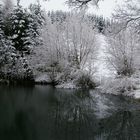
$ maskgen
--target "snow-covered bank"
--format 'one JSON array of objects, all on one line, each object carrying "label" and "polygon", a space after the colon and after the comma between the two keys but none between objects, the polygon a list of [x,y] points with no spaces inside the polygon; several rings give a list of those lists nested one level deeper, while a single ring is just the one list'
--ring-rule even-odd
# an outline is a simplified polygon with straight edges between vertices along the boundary
[{"label": "snow-covered bank", "polygon": [[77,89],[76,85],[72,83],[64,83],[66,84],[57,85],[56,88],[67,89]]},{"label": "snow-covered bank", "polygon": [[134,91],[130,93],[130,96],[134,97],[136,99],[140,99],[140,73],[137,74],[132,77],[136,80],[134,81],[135,85],[135,90]]},{"label": "snow-covered bank", "polygon": [[124,77],[114,78],[110,79],[110,78],[102,85],[100,85],[101,92],[104,93],[118,95],[128,96],[136,99],[140,99],[140,79],[138,74],[134,75],[130,76],[132,77]]},{"label": "snow-covered bank", "polygon": [[35,82],[35,83],[40,84],[51,84],[52,82],[50,78],[47,74],[41,74],[37,76],[36,75]]},{"label": "snow-covered bank", "polygon": [[134,96],[134,98],[139,100],[140,98],[140,89],[138,90],[136,90],[130,94],[133,98]]},{"label": "snow-covered bank", "polygon": [[96,84],[96,83],[89,73],[88,73],[85,71],[78,69],[71,70],[71,69],[68,71],[66,70],[60,73],[57,73],[57,71],[53,77],[51,77],[53,76],[49,73],[40,74],[36,76],[35,81],[36,84],[51,84],[55,86],[57,87],[55,88],[71,89],[77,89],[82,88],[86,89],[90,88],[91,89],[95,88]]},{"label": "snow-covered bank", "polygon": [[100,82],[100,86],[98,88],[103,92],[101,93],[106,93],[110,94],[119,95],[121,94],[125,96],[130,96],[136,99],[140,99],[140,73],[138,72],[129,77],[126,76],[122,77],[118,77],[116,76],[116,72],[108,67],[106,59],[108,56],[107,49],[110,47],[107,41],[107,37],[101,34],[99,34],[98,37],[99,47],[98,51],[97,60],[95,64],[96,66],[97,71],[95,76],[98,81]]}]

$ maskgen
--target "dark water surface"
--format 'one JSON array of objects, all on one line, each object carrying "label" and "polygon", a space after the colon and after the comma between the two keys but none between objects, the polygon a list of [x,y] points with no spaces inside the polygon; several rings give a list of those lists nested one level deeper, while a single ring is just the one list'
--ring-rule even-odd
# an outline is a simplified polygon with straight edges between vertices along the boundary
[{"label": "dark water surface", "polygon": [[55,89],[51,87],[44,86],[26,87],[8,87],[0,87],[0,140],[140,140],[140,103],[128,98],[126,98],[119,96],[105,95],[98,93],[98,91],[67,90],[61,89]]}]

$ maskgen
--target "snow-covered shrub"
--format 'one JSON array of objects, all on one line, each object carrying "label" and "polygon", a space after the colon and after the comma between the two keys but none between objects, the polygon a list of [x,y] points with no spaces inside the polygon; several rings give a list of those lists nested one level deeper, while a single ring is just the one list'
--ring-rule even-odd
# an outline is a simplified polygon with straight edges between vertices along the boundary
[{"label": "snow-covered shrub", "polygon": [[135,78],[131,77],[120,77],[118,78],[110,80],[112,79],[110,79],[105,82],[103,86],[102,84],[101,90],[102,88],[102,92],[112,94],[119,95],[117,94],[122,94],[126,95],[135,90],[137,85],[137,80]]},{"label": "snow-covered shrub", "polygon": [[12,56],[10,61],[1,67],[1,72],[3,75],[3,77],[1,78],[9,80],[13,82],[14,81],[24,81],[22,80],[34,81],[34,78],[33,73],[30,67],[29,68],[28,60],[27,62],[26,58],[19,56],[21,55],[15,54],[16,55]]},{"label": "snow-covered shrub", "polygon": [[74,79],[78,76],[74,74],[77,72],[77,68],[72,65],[68,63],[67,65],[65,64],[66,65],[62,64],[61,66],[62,68],[60,72],[58,74],[57,72],[56,79],[56,80],[59,85],[67,83],[73,83]]},{"label": "snow-covered shrub", "polygon": [[77,72],[77,77],[74,81],[74,82],[76,86],[76,87],[83,88],[92,88],[92,89],[96,87],[95,81],[93,79],[91,75],[83,71],[84,72],[81,71],[79,72]]},{"label": "snow-covered shrub", "polygon": [[94,69],[88,69],[90,64],[90,68],[94,63],[96,55],[97,45],[96,37],[96,33],[93,29],[91,24],[87,21],[86,20],[85,15],[81,14],[73,13],[66,17],[66,18],[64,22],[58,22],[52,23],[49,17],[46,17],[46,24],[43,29],[42,31],[43,44],[40,49],[36,48],[38,51],[35,50],[41,65],[40,70],[44,67],[45,70],[53,81],[55,81],[59,84],[69,83],[74,82],[77,78],[77,83],[79,83],[78,81],[81,81],[77,74],[77,71],[85,71],[85,69],[88,71],[94,71]]},{"label": "snow-covered shrub", "polygon": [[118,75],[123,76],[130,76],[135,73],[136,69],[138,68],[139,62],[139,46],[140,42],[139,40],[139,36],[132,28],[128,28],[125,30],[123,30],[117,34],[110,36],[109,35],[108,43],[110,44],[107,50],[108,55],[107,61],[110,66],[116,71]]},{"label": "snow-covered shrub", "polygon": [[12,74],[15,78],[15,79],[20,80],[31,80],[35,79],[33,78],[33,74],[31,68],[30,68],[27,60],[25,59],[27,58],[22,57],[24,58],[20,57],[16,60],[15,66],[14,64]]},{"label": "snow-covered shrub", "polygon": [[93,76],[91,75],[86,71],[70,67],[67,67],[61,74],[60,72],[58,76],[57,77],[58,85],[63,85],[63,88],[65,84],[67,88],[68,85],[72,85],[69,87],[85,88],[95,88],[96,85],[94,79],[93,81]]}]

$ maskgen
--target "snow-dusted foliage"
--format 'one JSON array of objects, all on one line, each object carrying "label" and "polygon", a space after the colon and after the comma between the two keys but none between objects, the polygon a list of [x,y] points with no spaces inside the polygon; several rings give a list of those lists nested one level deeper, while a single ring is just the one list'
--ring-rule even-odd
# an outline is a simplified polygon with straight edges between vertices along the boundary
[{"label": "snow-dusted foliage", "polygon": [[10,62],[12,58],[12,56],[16,55],[15,54],[14,51],[14,47],[13,49],[11,42],[5,39],[3,31],[0,29],[0,68],[1,68],[5,65],[9,63],[10,63]]},{"label": "snow-dusted foliage", "polygon": [[30,23],[28,16],[29,16],[27,12],[20,6],[16,6],[18,7],[14,7],[14,9],[11,15],[10,22],[11,20],[11,39],[13,43],[15,48],[19,51],[24,52],[30,52],[31,36],[30,38],[28,31],[29,33],[30,28],[29,30],[29,21]]},{"label": "snow-dusted foliage", "polygon": [[39,4],[31,4],[29,7],[29,18],[28,16],[29,20],[29,26],[28,35],[30,38],[30,43],[33,47],[37,47],[38,45],[42,44],[42,40],[40,34],[42,29],[42,25],[43,26],[45,22],[45,17],[44,19],[45,14],[43,10],[41,9],[41,5]]},{"label": "snow-dusted foliage", "polygon": [[[26,29],[24,27],[25,22],[21,19],[24,15],[23,11],[21,7],[19,7],[12,10],[9,10],[10,12],[6,14],[3,14],[4,11],[2,7],[2,9],[0,13],[1,14],[0,17],[0,78],[5,79],[12,81],[19,80],[33,80],[33,75],[32,71],[29,66],[26,58],[23,52],[24,52],[23,49],[26,42],[24,36],[25,38],[24,34],[26,31]],[[10,19],[8,18],[9,16],[10,18]]]},{"label": "snow-dusted foliage", "polygon": [[13,49],[12,44],[10,40],[7,40],[3,30],[4,26],[3,18],[2,14],[3,14],[1,10],[0,13],[0,69],[5,65],[9,63],[10,63],[10,62],[12,58],[12,56],[16,55],[14,53],[14,47]]},{"label": "snow-dusted foliage", "polygon": [[139,43],[140,45],[139,35],[131,28],[126,28],[128,29],[124,30],[121,31],[117,34],[111,36],[110,35],[108,40],[109,46],[107,50],[108,56],[107,60],[108,62],[117,73],[118,75],[125,76],[130,76],[135,73],[136,69],[140,68],[139,67],[139,62],[138,64],[139,56]]},{"label": "snow-dusted foliage", "polygon": [[139,73],[140,69],[139,61],[140,59],[139,55],[140,51],[139,26],[140,22],[139,13],[140,6],[138,0],[129,0],[122,6],[124,7],[119,7],[114,16],[114,20],[109,27],[108,30],[107,34],[108,40],[107,55],[107,62],[112,71],[115,71],[116,77],[111,78],[106,81],[101,87],[103,91],[104,92],[119,95],[117,94],[131,95],[137,98],[140,96],[140,80],[139,82],[140,77]]},{"label": "snow-dusted foliage", "polygon": [[122,23],[122,28],[126,29],[127,28],[131,26],[132,28],[136,30],[137,33],[140,33],[140,15],[139,17],[140,13],[140,1],[138,0],[129,0],[125,1],[124,5],[120,7],[120,5],[114,14],[115,20],[117,20],[117,21]]},{"label": "snow-dusted foliage", "polygon": [[[66,13],[61,11],[45,13],[42,9],[40,3],[32,4],[26,9],[20,5],[20,0],[17,2],[17,6],[13,6],[11,0],[5,0],[5,4],[0,7],[0,79],[5,79],[11,81],[21,81],[25,80],[30,81],[34,80],[38,83],[55,84],[62,88],[92,88],[96,86],[95,81],[103,84],[102,88],[104,92],[118,94],[123,93],[127,93],[136,89],[139,88],[140,83],[136,75],[139,73],[140,67],[139,62],[140,58],[139,56],[140,50],[139,27],[139,6],[130,5],[131,1],[127,1],[126,9],[131,10],[130,15],[127,11],[123,10],[119,12],[115,15],[116,19],[111,21],[98,16],[85,14],[85,9],[75,12],[70,12]],[[96,5],[101,0],[67,0],[71,6],[78,6],[82,7],[90,3]],[[107,82],[103,82],[102,80],[106,79],[105,74],[109,74],[108,78],[112,77],[112,79]],[[112,73],[117,74],[112,76]]]},{"label": "snow-dusted foliage", "polygon": [[96,51],[97,47],[96,42],[96,33],[92,28],[91,24],[85,20],[85,19],[84,15],[78,14],[72,14],[66,18],[64,22],[56,22],[52,23],[50,18],[48,16],[46,19],[46,24],[43,29],[42,31],[43,44],[40,48],[36,48],[34,57],[38,56],[36,62],[34,62],[34,66],[36,65],[39,71],[43,70],[43,71],[48,73],[50,76],[53,82],[56,81],[59,83],[67,82],[72,81],[78,77],[79,76],[74,74],[78,72],[79,71],[83,71],[84,74],[84,72],[92,75],[94,72],[94,63],[96,56]]},{"label": "snow-dusted foliage", "polygon": [[89,5],[87,4],[91,4],[93,6],[94,5],[98,5],[98,4],[100,0],[67,0],[66,2],[71,6],[75,6],[79,8],[81,8],[87,6]]},{"label": "snow-dusted foliage", "polygon": [[117,95],[121,94],[124,95],[128,95],[136,89],[136,83],[137,83],[136,79],[135,79],[132,77],[121,77],[119,78],[115,78],[115,79],[113,78],[109,80],[107,80],[101,88],[103,93],[107,93]]},{"label": "snow-dusted foliage", "polygon": [[20,56],[20,53],[19,55],[15,54],[7,64],[3,65],[3,67],[1,67],[1,74],[2,74],[1,78],[6,79],[12,81],[20,81],[22,82],[24,80],[32,81],[33,79],[33,75],[32,71],[28,65],[28,63],[26,59]]},{"label": "snow-dusted foliage", "polygon": [[12,46],[12,42],[10,40],[6,40],[3,36],[4,35],[0,29],[0,79],[3,78],[1,79],[6,79],[12,81],[21,80],[25,79],[23,80],[33,80],[33,74],[31,69],[29,68],[27,60],[23,57],[21,57],[21,55],[16,52],[16,49]]}]

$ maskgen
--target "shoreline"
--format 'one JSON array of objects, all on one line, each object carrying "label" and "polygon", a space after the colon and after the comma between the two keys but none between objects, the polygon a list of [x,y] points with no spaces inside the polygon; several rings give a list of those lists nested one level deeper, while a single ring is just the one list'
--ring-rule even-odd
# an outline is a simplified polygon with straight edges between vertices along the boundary
[{"label": "shoreline", "polygon": [[[67,90],[74,89],[83,89],[85,90],[85,88],[76,87],[76,85],[72,84],[74,85],[67,86],[67,82],[66,84],[56,85],[53,84],[55,83],[47,82],[36,82],[35,80],[33,81],[20,81],[20,83],[18,79],[18,81],[11,81],[3,79],[0,79],[0,87],[1,85],[8,86],[33,86],[37,85],[44,86],[53,86],[54,88],[61,89],[69,89]],[[113,93],[109,93],[102,91],[102,88],[98,86],[93,89],[87,88],[86,89],[87,90],[97,90],[97,89],[101,91],[102,94],[107,94],[111,95],[120,96],[120,95],[125,97],[129,97],[134,99],[136,100],[140,100],[140,90],[135,90],[131,92],[117,94]]]}]

